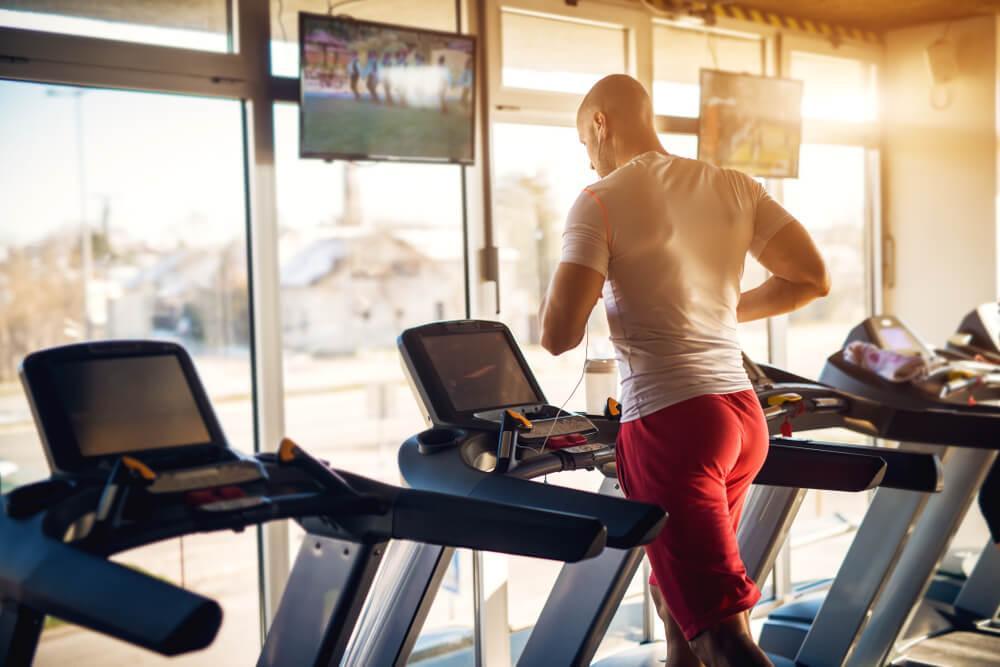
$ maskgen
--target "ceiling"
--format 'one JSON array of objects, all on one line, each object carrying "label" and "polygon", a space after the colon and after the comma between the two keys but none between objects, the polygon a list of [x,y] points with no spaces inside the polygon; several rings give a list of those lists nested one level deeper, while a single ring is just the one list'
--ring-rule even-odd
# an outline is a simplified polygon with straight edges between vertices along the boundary
[{"label": "ceiling", "polygon": [[830,23],[873,30],[881,30],[1000,12],[1000,0],[746,0],[735,3],[783,15],[820,20]]}]

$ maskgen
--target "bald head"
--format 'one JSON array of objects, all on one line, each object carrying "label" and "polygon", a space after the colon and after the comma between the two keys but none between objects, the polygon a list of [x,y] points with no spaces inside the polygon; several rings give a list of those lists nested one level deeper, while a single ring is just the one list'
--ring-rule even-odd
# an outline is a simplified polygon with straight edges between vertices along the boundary
[{"label": "bald head", "polygon": [[582,117],[590,116],[596,112],[602,112],[612,121],[621,121],[631,124],[644,122],[651,130],[653,126],[653,112],[650,97],[642,84],[630,76],[623,74],[613,74],[603,78],[594,85],[585,97],[578,111],[578,123]]},{"label": "bald head", "polygon": [[664,152],[656,135],[651,98],[640,82],[627,75],[615,74],[603,78],[595,84],[582,101],[577,114],[577,126],[581,141],[586,146],[591,165],[602,178],[612,171],[637,155],[652,150]]}]

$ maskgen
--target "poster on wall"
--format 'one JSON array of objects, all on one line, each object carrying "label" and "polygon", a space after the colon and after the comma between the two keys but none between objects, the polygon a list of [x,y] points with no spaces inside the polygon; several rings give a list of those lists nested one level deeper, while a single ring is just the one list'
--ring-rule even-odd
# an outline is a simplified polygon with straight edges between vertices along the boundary
[{"label": "poster on wall", "polygon": [[740,170],[753,176],[769,178],[797,178],[802,130],[801,110],[803,83],[799,81],[703,69],[700,73],[700,112],[698,158],[718,166]]}]

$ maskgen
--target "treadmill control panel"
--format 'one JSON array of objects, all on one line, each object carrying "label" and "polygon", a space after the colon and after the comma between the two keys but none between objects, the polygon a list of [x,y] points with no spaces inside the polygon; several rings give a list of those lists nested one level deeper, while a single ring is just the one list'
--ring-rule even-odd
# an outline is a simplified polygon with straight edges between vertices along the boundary
[{"label": "treadmill control panel", "polygon": [[884,349],[903,354],[931,356],[931,352],[916,336],[910,329],[895,317],[882,315],[869,318],[865,321],[865,326],[872,338],[871,342]]},{"label": "treadmill control panel", "polygon": [[533,429],[519,433],[521,439],[531,441],[578,433],[589,434],[597,431],[594,424],[584,416],[562,410],[548,403],[537,380],[509,329],[503,323],[483,320],[457,320],[431,323],[405,330],[397,340],[403,364],[417,399],[433,426],[498,430],[506,410],[515,410],[533,423]]}]

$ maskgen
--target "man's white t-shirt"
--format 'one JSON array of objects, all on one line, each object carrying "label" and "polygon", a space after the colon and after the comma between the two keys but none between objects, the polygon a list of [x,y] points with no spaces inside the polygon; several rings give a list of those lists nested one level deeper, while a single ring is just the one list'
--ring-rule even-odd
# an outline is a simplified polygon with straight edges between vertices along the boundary
[{"label": "man's white t-shirt", "polygon": [[623,382],[623,421],[634,420],[676,403],[704,394],[725,394],[752,388],[743,367],[737,332],[737,307],[741,293],[740,282],[747,253],[758,256],[775,233],[793,219],[754,179],[742,173],[659,152],[641,154],[582,192],[569,214],[563,238],[562,261],[586,266],[606,276],[603,296]]}]

